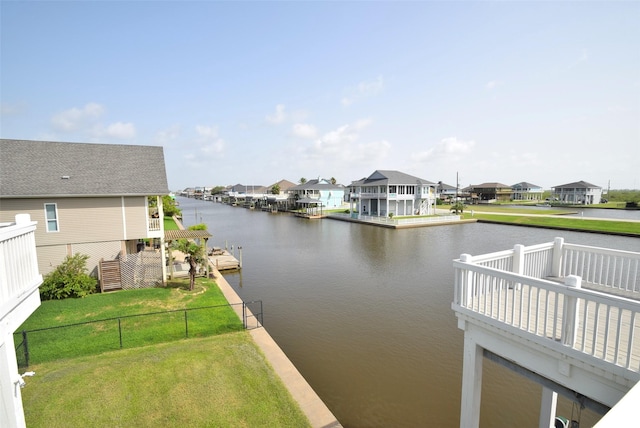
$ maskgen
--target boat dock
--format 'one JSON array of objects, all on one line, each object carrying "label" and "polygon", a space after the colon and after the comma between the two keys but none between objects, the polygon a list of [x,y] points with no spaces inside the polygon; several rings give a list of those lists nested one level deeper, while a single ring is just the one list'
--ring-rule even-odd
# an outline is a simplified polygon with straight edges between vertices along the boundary
[{"label": "boat dock", "polygon": [[232,254],[228,250],[215,247],[208,253],[208,258],[210,265],[214,267],[216,270],[221,271],[236,270],[241,269],[242,265],[242,249],[243,248],[239,247],[239,253],[240,261]]}]

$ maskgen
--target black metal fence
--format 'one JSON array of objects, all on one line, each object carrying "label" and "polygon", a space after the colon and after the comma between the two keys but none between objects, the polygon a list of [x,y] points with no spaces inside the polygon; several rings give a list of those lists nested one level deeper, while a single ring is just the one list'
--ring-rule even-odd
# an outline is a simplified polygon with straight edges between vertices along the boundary
[{"label": "black metal fence", "polygon": [[262,327],[263,321],[262,301],[252,301],[235,304],[221,305],[156,312],[123,316],[53,327],[21,331],[14,334],[14,340],[19,367],[27,367],[31,364],[84,355],[93,355],[108,351],[176,340],[192,337],[204,337],[228,332]]}]

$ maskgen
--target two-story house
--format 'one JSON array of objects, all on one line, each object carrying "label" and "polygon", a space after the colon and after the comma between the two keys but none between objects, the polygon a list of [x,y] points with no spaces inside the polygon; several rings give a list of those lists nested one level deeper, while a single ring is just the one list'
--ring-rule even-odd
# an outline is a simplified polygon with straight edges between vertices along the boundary
[{"label": "two-story house", "polygon": [[542,187],[537,185],[526,182],[521,182],[511,186],[511,199],[515,201],[538,201],[542,199],[543,191]]},{"label": "two-story house", "polygon": [[292,206],[298,206],[302,204],[316,203],[324,208],[337,208],[341,207],[344,201],[344,186],[333,184],[328,180],[320,178],[308,180],[304,183],[288,188],[289,199]]},{"label": "two-story house", "polygon": [[164,282],[164,244],[164,227],[161,195],[169,194],[162,147],[125,145],[73,143],[0,139],[0,222],[12,221],[16,214],[25,213],[40,225],[35,233],[39,270],[43,274],[50,272],[69,255],[81,253],[89,256],[87,267],[91,274],[98,275],[100,260],[122,259],[142,251],[147,243],[155,241],[162,280]]},{"label": "two-story house", "polygon": [[488,182],[476,185],[472,185],[465,189],[465,192],[470,193],[474,202],[485,203],[489,203],[497,201],[510,201],[512,191],[510,186],[501,183],[493,182]]},{"label": "two-story house", "polygon": [[357,212],[361,215],[386,216],[390,214],[402,216],[434,214],[436,184],[432,182],[404,173],[392,170],[377,170],[369,176],[360,180],[352,182],[350,186],[350,213]]},{"label": "two-story house", "polygon": [[602,188],[584,181],[579,181],[572,183],[566,184],[553,187],[552,194],[555,200],[565,203],[572,204],[599,204],[602,196]]}]

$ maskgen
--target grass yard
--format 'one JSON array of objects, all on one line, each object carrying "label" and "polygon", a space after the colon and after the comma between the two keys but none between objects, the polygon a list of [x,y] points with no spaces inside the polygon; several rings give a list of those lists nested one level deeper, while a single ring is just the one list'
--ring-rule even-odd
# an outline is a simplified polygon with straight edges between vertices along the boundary
[{"label": "grass yard", "polygon": [[242,331],[211,337],[185,340],[39,364],[29,368],[37,374],[27,379],[27,385],[22,391],[26,422],[30,428],[119,427],[309,427],[308,421],[252,340],[248,332]]},{"label": "grass yard", "polygon": [[164,229],[165,231],[170,230],[179,230],[178,226],[173,218],[174,217],[165,216],[164,219]]},{"label": "grass yard", "polygon": [[[59,359],[98,354],[103,352],[120,349],[122,340],[122,348],[130,348],[182,339],[186,337],[201,337],[243,330],[241,322],[214,282],[205,278],[198,278],[194,292],[188,291],[188,279],[171,281],[166,288],[157,288],[121,291],[92,295],[79,299],[68,299],[57,301],[45,301],[17,331],[14,338],[16,344],[22,341],[22,331],[27,330],[30,365]],[[43,330],[38,329],[65,326],[65,327]],[[23,361],[20,350],[18,354],[19,361]],[[166,313],[157,312],[174,311]]]},{"label": "grass yard", "polygon": [[520,215],[505,215],[487,214],[475,212],[473,217],[467,210],[464,214],[464,218],[475,218],[481,220],[517,225],[578,230],[617,233],[640,235],[640,223],[635,222],[613,221],[577,218],[555,217],[532,216]]}]

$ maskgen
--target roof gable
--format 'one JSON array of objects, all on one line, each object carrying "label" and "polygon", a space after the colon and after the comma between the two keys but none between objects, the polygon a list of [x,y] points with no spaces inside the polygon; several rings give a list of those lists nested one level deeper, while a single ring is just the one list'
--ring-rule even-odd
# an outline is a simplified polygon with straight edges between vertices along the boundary
[{"label": "roof gable", "polygon": [[21,140],[0,139],[0,197],[28,198],[34,197],[111,196],[161,195],[169,193],[166,175],[163,148],[156,146],[74,143]]},{"label": "roof gable", "polygon": [[435,184],[427,180],[394,170],[377,170],[365,179],[361,184],[364,185],[382,181],[380,184],[384,184],[395,185],[423,183],[424,184],[432,185]]},{"label": "roof gable", "polygon": [[568,188],[572,189],[576,188],[585,189],[592,188],[596,189],[600,189],[601,187],[581,180],[581,181],[576,182],[557,186],[554,186],[554,189],[563,189]]}]

